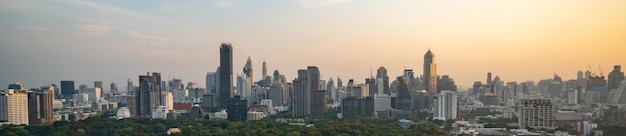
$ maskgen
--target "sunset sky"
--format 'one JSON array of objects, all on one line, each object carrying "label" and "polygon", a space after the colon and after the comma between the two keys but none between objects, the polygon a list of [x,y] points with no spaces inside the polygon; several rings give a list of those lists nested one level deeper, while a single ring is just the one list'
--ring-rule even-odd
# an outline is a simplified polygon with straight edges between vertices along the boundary
[{"label": "sunset sky", "polygon": [[75,80],[78,84],[86,84],[93,88],[93,81],[100,80],[106,84],[105,91],[111,82],[117,83],[120,88],[126,88],[126,79],[138,80],[138,75],[151,71],[161,72],[164,79],[180,78],[185,82],[197,82],[204,86],[206,72],[215,71],[219,64],[219,46],[221,42],[231,42],[234,49],[234,72],[241,73],[247,57],[253,56],[255,79],[260,79],[262,61],[268,61],[268,74],[277,69],[291,82],[299,70],[309,65],[318,66],[324,79],[340,77],[345,81],[352,77],[359,84],[380,66],[386,67],[391,78],[401,75],[404,68],[413,69],[416,75],[422,75],[424,54],[430,48],[436,56],[439,75],[450,75],[461,86],[468,87],[475,81],[486,81],[486,72],[491,72],[505,81],[521,81],[551,78],[555,72],[565,79],[575,78],[577,71],[591,69],[600,74],[600,65],[606,76],[614,65],[626,65],[626,0],[484,0],[468,1],[446,0],[211,0],[174,1],[170,0],[142,1],[112,0],[101,1],[59,0],[24,1],[0,0],[0,86],[5,89],[11,82],[23,82],[29,89],[53,83],[58,84],[60,80]]}]

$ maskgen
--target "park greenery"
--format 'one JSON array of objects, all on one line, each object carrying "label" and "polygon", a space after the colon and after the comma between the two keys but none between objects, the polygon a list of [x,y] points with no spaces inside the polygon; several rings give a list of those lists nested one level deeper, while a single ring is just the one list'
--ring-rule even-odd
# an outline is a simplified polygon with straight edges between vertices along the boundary
[{"label": "park greenery", "polygon": [[42,136],[65,136],[70,135],[74,136],[91,135],[114,136],[146,136],[167,135],[168,128],[179,128],[182,133],[175,133],[171,135],[199,136],[204,135],[260,135],[283,136],[314,135],[394,135],[401,136],[406,135],[417,136],[421,135],[428,136],[447,135],[431,124],[421,124],[411,128],[405,129],[398,124],[396,119],[382,119],[360,118],[338,119],[305,119],[306,126],[289,124],[289,121],[277,121],[282,119],[267,118],[256,121],[237,121],[237,122],[222,120],[171,120],[136,118],[130,118],[118,120],[109,118],[105,116],[98,116],[89,118],[85,120],[68,122],[66,121],[58,121],[51,125],[32,125],[28,126],[6,125],[0,127],[0,135],[9,136],[23,136],[27,135]]}]

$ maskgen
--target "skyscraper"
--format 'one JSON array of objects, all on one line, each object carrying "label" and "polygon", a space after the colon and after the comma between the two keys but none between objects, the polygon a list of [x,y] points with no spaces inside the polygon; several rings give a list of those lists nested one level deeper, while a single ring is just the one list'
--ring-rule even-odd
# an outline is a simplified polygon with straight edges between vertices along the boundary
[{"label": "skyscraper", "polygon": [[613,71],[609,73],[608,78],[608,90],[614,89],[618,89],[618,85],[619,86],[621,81],[624,80],[624,72],[621,72],[621,66],[619,65],[615,65]]},{"label": "skyscraper", "polygon": [[243,71],[244,75],[248,77],[250,79],[251,83],[254,81],[253,76],[253,72],[252,57],[249,56],[247,59],[245,66],[244,65]]},{"label": "skyscraper", "polygon": [[134,91],[134,85],[132,80],[131,79],[127,79],[127,88],[126,89],[127,93],[132,93],[130,92]]},{"label": "skyscraper", "polygon": [[445,120],[452,119],[456,119],[457,117],[457,97],[456,92],[447,90],[442,90],[436,97],[434,102],[433,117],[436,119]]},{"label": "skyscraper", "polygon": [[75,86],[74,81],[61,81],[61,93],[64,97],[65,98],[72,98],[72,97],[75,93]]},{"label": "skyscraper", "polygon": [[205,80],[206,82],[206,86],[205,86],[207,90],[207,93],[211,94],[215,94],[216,92],[216,73],[214,72],[208,72],[205,79],[207,80]]},{"label": "skyscraper", "polygon": [[260,78],[265,78],[267,75],[267,66],[265,61],[263,61],[262,66],[262,77]]},{"label": "skyscraper", "polygon": [[14,90],[15,93],[10,93],[11,91],[8,93],[4,92],[0,93],[0,122],[3,122],[3,124],[13,124],[17,125],[24,124],[28,125],[29,124],[28,115],[29,115],[28,110],[28,103],[27,94],[22,92],[15,92],[20,90]]},{"label": "skyscraper", "polygon": [[488,72],[487,77],[487,81],[486,79],[487,85],[492,85],[493,84],[492,81],[492,73],[490,72]]},{"label": "skyscraper", "polygon": [[139,89],[135,92],[136,102],[136,116],[141,117],[151,117],[152,114],[151,111],[161,105],[161,74],[154,72],[148,72],[147,75],[139,75]]},{"label": "skyscraper", "polygon": [[35,90],[28,93],[28,99],[29,123],[30,125],[37,124],[51,124],[56,120],[53,115],[53,107],[52,103],[53,99],[53,91],[50,87],[44,86],[46,87],[41,87],[41,90]]},{"label": "skyscraper", "polygon": [[100,88],[101,91],[99,92],[99,96],[103,96],[103,94],[102,94],[104,90],[103,86],[103,82],[101,81],[95,81],[94,84],[94,88]]},{"label": "skyscraper", "polygon": [[425,54],[424,59],[424,75],[423,73],[424,87],[426,91],[427,91],[430,96],[435,96],[433,95],[437,94],[437,76],[435,60],[435,56],[429,49],[427,53]]},{"label": "skyscraper", "polygon": [[403,77],[397,77],[396,82],[397,83],[396,85],[398,89],[398,95],[397,97],[398,101],[398,105],[399,109],[403,111],[403,113],[410,113],[411,111],[412,103],[411,99],[411,95],[408,89],[406,82]]},{"label": "skyscraper", "polygon": [[389,89],[389,78],[387,74],[387,71],[385,67],[381,66],[377,71],[377,73],[376,80],[381,83],[377,83],[378,89],[377,87],[377,91],[383,91],[381,92],[385,94],[389,94],[391,93]]},{"label": "skyscraper", "polygon": [[320,73],[318,68],[314,66],[308,66],[308,69],[302,69],[298,70],[298,77],[294,81],[293,79],[294,96],[292,99],[292,106],[293,110],[292,115],[294,117],[305,117],[311,115],[311,95],[310,95],[313,90],[319,90]]},{"label": "skyscraper", "polygon": [[219,103],[222,107],[226,107],[228,103],[228,100],[234,96],[233,87],[233,49],[230,43],[222,43],[220,47],[220,54],[219,87]]}]

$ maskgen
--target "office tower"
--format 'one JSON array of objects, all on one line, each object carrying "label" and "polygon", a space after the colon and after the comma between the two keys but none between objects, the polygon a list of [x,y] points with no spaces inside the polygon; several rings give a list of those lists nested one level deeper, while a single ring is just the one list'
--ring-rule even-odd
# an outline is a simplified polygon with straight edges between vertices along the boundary
[{"label": "office tower", "polygon": [[435,95],[437,92],[437,74],[436,69],[437,71],[435,60],[435,56],[429,49],[427,53],[425,54],[424,59],[424,68],[423,81],[425,88],[424,86],[425,89],[431,97]]},{"label": "office tower", "polygon": [[161,104],[163,107],[164,105],[167,110],[173,110],[174,101],[172,92],[162,92],[161,96],[162,104]]},{"label": "office tower", "polygon": [[252,94],[251,92],[252,90],[252,81],[248,76],[244,75],[237,75],[237,95],[239,95],[241,99],[248,100],[249,104],[248,105],[249,107],[253,106],[251,104],[252,100],[250,99]]},{"label": "office tower", "polygon": [[507,82],[505,89],[507,93],[508,94],[504,94],[508,97],[506,98],[515,97],[519,95],[518,92],[517,82],[513,82],[515,81],[511,82]]},{"label": "office tower", "polygon": [[28,109],[29,123],[30,125],[39,124],[51,124],[55,122],[56,120],[53,115],[53,104],[52,106],[53,98],[53,92],[52,88],[45,86],[40,88],[42,89],[40,90],[36,90],[29,92],[28,93]]},{"label": "office tower", "polygon": [[389,78],[387,74],[387,70],[386,68],[381,66],[377,71],[377,75],[376,77],[378,82],[382,82],[377,85],[381,85],[376,89],[379,91],[383,91],[381,92],[385,94],[389,94],[391,93],[389,89],[390,89],[389,84]]},{"label": "office tower", "polygon": [[560,96],[562,93],[562,89],[563,87],[561,82],[556,81],[552,81],[552,83],[551,81],[549,85],[548,89],[549,87],[549,93],[550,91],[549,95],[550,97],[548,98],[560,97]]},{"label": "office tower", "polygon": [[615,89],[617,89],[620,83],[620,82],[624,80],[624,72],[621,72],[621,66],[619,65],[615,65],[613,71],[609,73],[608,78],[608,90]]},{"label": "office tower", "polygon": [[262,66],[262,78],[266,77],[267,75],[267,66],[265,61],[263,61]]},{"label": "office tower", "polygon": [[493,84],[492,79],[492,73],[490,72],[488,72],[487,76],[487,80],[486,81],[487,85],[492,85]]},{"label": "office tower", "polygon": [[206,79],[205,77],[206,85],[207,93],[211,94],[215,94],[216,92],[216,82],[217,84],[216,80],[217,76],[216,78],[216,73],[214,72],[207,72]]},{"label": "office tower", "polygon": [[334,95],[335,89],[334,85],[334,81],[333,78],[329,78],[327,85],[326,83],[327,97],[328,97],[332,99],[336,99]]},{"label": "office tower", "polygon": [[572,89],[567,92],[568,94],[567,93],[568,97],[568,104],[578,104],[578,100],[579,102],[578,97],[579,96],[578,93],[579,91],[576,89]]},{"label": "office tower", "polygon": [[61,93],[64,97],[65,98],[71,98],[75,93],[75,86],[74,81],[61,81]]},{"label": "office tower", "polygon": [[284,86],[279,83],[276,83],[276,82],[270,86],[270,89],[268,93],[269,99],[272,100],[273,104],[272,106],[282,106],[284,103],[284,97],[283,90],[287,88],[283,88]]},{"label": "office tower", "polygon": [[161,86],[161,74],[156,72],[148,72],[147,75],[139,75],[139,87],[135,94],[136,100],[136,116],[141,117],[145,117],[149,118],[152,114],[151,111],[161,105],[161,93],[162,95]]},{"label": "office tower", "polygon": [[376,94],[374,97],[374,111],[384,111],[390,108],[391,106],[391,97],[389,95],[385,94]]},{"label": "office tower", "polygon": [[126,89],[127,93],[132,94],[131,92],[134,92],[134,85],[132,80],[131,79],[127,79],[127,88]]},{"label": "office tower", "polygon": [[457,85],[456,85],[454,80],[452,77],[451,79],[449,75],[444,75],[440,77],[437,82],[438,83],[438,87],[436,87],[440,90],[448,90],[456,92],[457,90]]},{"label": "office tower", "polygon": [[411,95],[408,89],[406,82],[403,77],[397,77],[396,82],[396,86],[398,89],[398,104],[399,108],[398,109],[403,111],[403,113],[410,113],[411,111],[412,103],[411,99]]},{"label": "office tower", "polygon": [[622,80],[624,81],[621,81],[617,89],[612,97],[610,102],[613,104],[626,104],[626,80]]},{"label": "office tower", "polygon": [[84,92],[83,90],[83,93],[88,95],[89,100],[87,100],[91,103],[96,103],[102,98],[101,93],[102,95],[102,89],[100,88],[87,88],[87,90],[86,88]]},{"label": "office tower", "polygon": [[27,90],[20,82],[16,82],[12,84],[9,84],[8,89],[12,89],[16,91]]},{"label": "office tower", "polygon": [[472,89],[470,93],[471,94],[473,95],[471,96],[478,96],[482,95],[480,91],[482,86],[483,86],[482,82],[478,81],[475,81],[472,87]]},{"label": "office tower", "polygon": [[[168,86],[163,86],[163,83],[162,85],[162,89],[167,89],[164,87],[170,87],[166,90],[170,91],[175,90],[180,90],[185,89],[183,82],[181,79],[177,79],[175,78],[167,82]],[[163,82],[165,82],[164,80]]]},{"label": "office tower", "polygon": [[243,71],[244,75],[248,77],[250,79],[251,83],[254,81],[253,76],[253,70],[252,61],[252,57],[249,56],[247,59],[246,63],[243,69]]},{"label": "office tower", "polygon": [[233,83],[233,49],[230,43],[222,43],[220,47],[220,54],[219,87],[219,102],[222,107],[226,107],[228,103],[228,100],[234,96]]},{"label": "office tower", "polygon": [[433,115],[434,119],[444,120],[455,119],[457,118],[457,96],[455,91],[443,90],[434,98]]},{"label": "office tower", "polygon": [[359,99],[352,97],[348,97],[344,99],[343,98],[341,105],[341,110],[343,117],[347,118],[352,117],[370,117],[374,115],[374,98],[370,97],[363,99]]},{"label": "office tower", "polygon": [[550,129],[554,128],[554,111],[552,102],[548,99],[521,99],[521,106],[519,109],[519,116],[518,120],[520,128],[546,129]]},{"label": "office tower", "polygon": [[246,121],[247,119],[248,108],[247,105],[247,100],[240,100],[242,99],[238,96],[234,96],[233,98],[228,100],[227,103],[227,115],[228,113],[227,120],[230,121]]},{"label": "office tower", "polygon": [[111,83],[110,86],[111,92],[117,92],[118,90],[118,89],[115,83]]},{"label": "office tower", "polygon": [[291,98],[292,102],[293,112],[292,117],[305,117],[311,114],[310,108],[311,104],[311,95],[310,95],[313,90],[319,90],[320,73],[318,68],[314,66],[308,66],[307,69],[302,69],[298,70],[298,77],[293,82],[294,93],[293,98]]},{"label": "office tower", "polygon": [[99,96],[103,96],[102,91],[104,91],[103,84],[103,82],[101,81],[95,81],[94,84],[94,88],[99,88],[102,90],[99,92]]},{"label": "office tower", "polygon": [[607,86],[607,81],[604,76],[590,76],[587,83],[587,88],[586,92],[597,92],[599,96],[597,100],[601,102],[606,102],[606,100],[608,93]]},{"label": "office tower", "polygon": [[326,113],[327,109],[326,108],[327,103],[326,90],[312,90],[311,95],[311,116],[314,117],[323,117],[324,113]]},{"label": "office tower", "polygon": [[[28,95],[18,90],[15,90],[11,89],[7,92],[4,92],[0,93],[0,120],[1,124],[13,124],[18,125],[22,124],[29,125],[28,100]],[[13,92],[15,93],[10,93]]]},{"label": "office tower", "polygon": [[369,77],[371,78],[366,78],[366,79],[365,83],[367,84],[369,88],[368,87],[369,92],[368,90],[369,93],[368,96],[372,97],[376,95],[374,94],[377,94],[377,92],[376,79],[373,77]]},{"label": "office tower", "polygon": [[362,99],[368,97],[369,93],[368,89],[369,89],[368,85],[366,84],[359,84],[352,86],[354,85],[349,84],[348,88],[347,86],[349,92],[352,92],[352,94],[351,96],[356,98],[357,99]]}]

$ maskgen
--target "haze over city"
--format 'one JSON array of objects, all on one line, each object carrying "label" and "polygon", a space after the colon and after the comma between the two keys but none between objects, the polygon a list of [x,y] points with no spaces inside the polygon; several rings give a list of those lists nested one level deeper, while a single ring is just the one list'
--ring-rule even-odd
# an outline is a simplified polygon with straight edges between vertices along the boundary
[{"label": "haze over city", "polygon": [[37,87],[65,80],[74,80],[79,84],[91,85],[94,80],[122,84],[128,79],[137,80],[137,75],[152,71],[163,73],[163,79],[179,78],[186,82],[203,82],[207,72],[214,72],[219,65],[219,46],[221,42],[230,42],[233,46],[234,74],[240,73],[248,56],[254,58],[255,75],[261,75],[261,62],[266,61],[270,71],[277,69],[290,80],[296,77],[297,70],[310,65],[318,66],[324,79],[340,77],[360,82],[381,66],[387,67],[390,78],[401,75],[404,68],[412,69],[421,74],[424,54],[429,48],[437,56],[436,61],[439,75],[451,75],[459,86],[470,87],[474,81],[484,81],[486,72],[491,72],[506,81],[519,81],[547,79],[556,73],[565,79],[574,79],[578,70],[590,70],[607,75],[613,65],[626,64],[624,49],[626,42],[626,1],[564,1],[411,1],[335,0],[249,1],[79,1],[11,1],[1,0],[0,5],[0,55],[0,84],[6,85],[15,82],[22,82],[28,87]]}]

